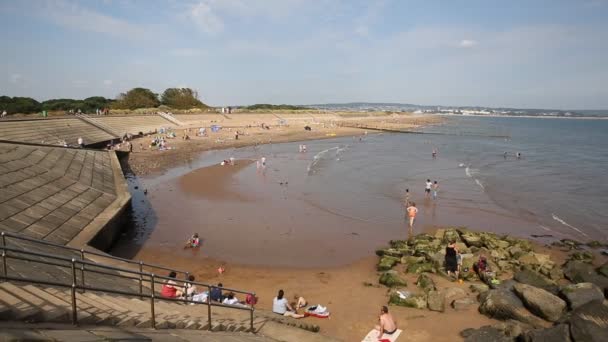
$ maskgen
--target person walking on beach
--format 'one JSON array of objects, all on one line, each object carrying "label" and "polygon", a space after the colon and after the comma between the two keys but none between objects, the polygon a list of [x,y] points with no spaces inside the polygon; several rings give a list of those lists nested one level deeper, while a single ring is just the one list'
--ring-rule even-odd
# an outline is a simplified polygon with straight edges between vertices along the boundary
[{"label": "person walking on beach", "polygon": [[433,184],[430,179],[427,179],[425,187],[425,196],[428,197],[431,193],[431,189]]},{"label": "person walking on beach", "polygon": [[416,203],[415,202],[411,202],[410,206],[406,208],[409,220],[408,239],[411,239],[413,235],[413,226],[418,210],[416,207]]},{"label": "person walking on beach", "polygon": [[432,186],[432,188],[433,194],[432,192],[433,199],[436,199],[437,197],[438,186],[439,187],[437,180],[436,182],[435,180]]}]

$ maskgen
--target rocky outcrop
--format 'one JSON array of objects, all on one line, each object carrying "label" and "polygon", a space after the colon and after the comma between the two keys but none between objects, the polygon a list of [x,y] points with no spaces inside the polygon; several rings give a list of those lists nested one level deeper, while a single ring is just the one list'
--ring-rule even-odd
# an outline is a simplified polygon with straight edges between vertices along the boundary
[{"label": "rocky outcrop", "polygon": [[523,302],[526,307],[533,313],[549,321],[554,322],[558,320],[563,314],[566,308],[566,302],[560,298],[543,289],[525,284],[517,284],[513,286],[515,292]]},{"label": "rocky outcrop", "polygon": [[425,292],[436,290],[436,286],[435,283],[431,277],[426,273],[422,273],[418,278],[416,282],[416,285]]},{"label": "rocky outcrop", "polygon": [[604,342],[608,340],[608,306],[602,302],[598,301],[593,301],[581,306],[573,311],[568,322],[570,325],[570,331],[572,338],[575,342],[583,341],[588,342]]},{"label": "rocky outcrop", "polygon": [[460,333],[463,338],[465,342],[514,342],[516,338],[508,337],[500,330],[491,326],[485,326],[478,329],[465,329]]},{"label": "rocky outcrop", "polygon": [[566,324],[558,324],[558,325],[545,329],[540,329],[530,330],[523,334],[521,340],[525,342],[571,342],[569,326]]},{"label": "rocky outcrop", "polygon": [[604,296],[601,289],[595,285],[591,283],[578,283],[564,286],[560,292],[560,296],[566,300],[570,309],[573,310],[589,302],[594,301],[602,301],[604,298]]},{"label": "rocky outcrop", "polygon": [[399,259],[395,257],[387,256],[383,256],[380,260],[377,266],[377,270],[380,271],[387,271],[392,269],[399,261]]},{"label": "rocky outcrop", "polygon": [[535,271],[526,267],[519,271],[514,274],[514,279],[520,283],[526,284],[540,288],[541,288],[554,294],[557,294],[559,291],[557,284],[553,281],[538,272]]},{"label": "rocky outcrop", "polygon": [[468,308],[473,305],[477,304],[477,301],[472,298],[466,297],[464,298],[456,299],[451,302],[451,306],[456,310],[464,310]]},{"label": "rocky outcrop", "polygon": [[380,276],[379,283],[384,285],[388,287],[395,287],[406,286],[407,284],[405,280],[399,276],[398,272],[393,270],[390,270],[385,272]]},{"label": "rocky outcrop", "polygon": [[427,306],[426,295],[412,295],[404,299],[400,297],[398,293],[392,293],[389,300],[389,305],[394,305],[407,307],[421,309],[425,309]]},{"label": "rocky outcrop", "polygon": [[570,260],[565,264],[564,269],[564,273],[565,277],[574,283],[580,283],[585,282],[592,283],[599,287],[603,290],[608,289],[608,277],[605,277],[597,273],[593,266],[591,264],[581,261],[574,260]]},{"label": "rocky outcrop", "polygon": [[504,320],[513,319],[537,327],[541,327],[544,325],[543,320],[535,316],[526,309],[522,301],[511,291],[504,289],[498,289],[494,290],[491,290],[481,295],[480,300],[481,304],[479,308],[479,312],[493,318]]}]

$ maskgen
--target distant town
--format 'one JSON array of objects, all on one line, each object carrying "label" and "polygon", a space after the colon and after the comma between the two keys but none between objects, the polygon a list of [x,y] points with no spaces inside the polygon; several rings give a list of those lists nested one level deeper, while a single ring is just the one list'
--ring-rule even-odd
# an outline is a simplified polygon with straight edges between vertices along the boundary
[{"label": "distant town", "polygon": [[466,115],[508,116],[531,116],[554,117],[604,117],[608,116],[608,110],[564,110],[542,109],[497,108],[476,106],[466,107],[444,106],[428,106],[411,104],[389,103],[370,103],[358,102],[356,103],[330,104],[325,104],[307,105],[306,107],[324,110],[336,110],[359,111],[363,112],[370,111],[407,112],[437,114]]}]

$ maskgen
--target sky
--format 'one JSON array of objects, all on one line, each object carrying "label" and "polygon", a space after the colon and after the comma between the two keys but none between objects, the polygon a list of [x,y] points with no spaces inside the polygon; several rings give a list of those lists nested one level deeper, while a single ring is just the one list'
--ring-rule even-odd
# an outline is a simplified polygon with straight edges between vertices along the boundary
[{"label": "sky", "polygon": [[608,109],[608,0],[477,0],[445,1],[424,0],[121,0],[78,1],[68,0],[0,0],[0,95],[33,97],[38,100],[103,96],[112,98],[134,87],[145,87],[159,93],[170,87],[189,87],[197,90],[202,101],[214,106],[265,103],[309,104],[355,102],[384,102],[463,106],[472,105],[499,107],[573,109]]}]

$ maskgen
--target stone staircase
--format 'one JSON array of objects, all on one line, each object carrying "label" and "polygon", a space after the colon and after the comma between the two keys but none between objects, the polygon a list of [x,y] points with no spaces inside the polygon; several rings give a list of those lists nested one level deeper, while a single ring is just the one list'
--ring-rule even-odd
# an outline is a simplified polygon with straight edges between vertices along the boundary
[{"label": "stone staircase", "polygon": [[173,114],[164,112],[158,112],[158,115],[175,124],[179,126],[184,126],[184,123],[177,119]]},{"label": "stone staircase", "polygon": [[78,137],[82,137],[86,145],[101,143],[117,137],[89,123],[76,118],[59,118],[57,119],[13,120],[0,122],[0,139],[9,141],[13,141],[61,146],[63,141],[70,145],[76,145]]}]

